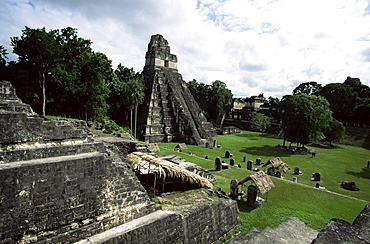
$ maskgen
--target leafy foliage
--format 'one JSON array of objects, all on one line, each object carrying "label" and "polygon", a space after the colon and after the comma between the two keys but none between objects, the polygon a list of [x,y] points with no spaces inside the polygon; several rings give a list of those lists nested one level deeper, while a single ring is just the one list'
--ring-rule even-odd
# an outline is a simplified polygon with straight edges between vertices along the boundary
[{"label": "leafy foliage", "polygon": [[263,134],[271,122],[271,118],[261,113],[254,112],[249,115],[251,122],[251,127],[255,130],[262,132],[262,136]]},{"label": "leafy foliage", "polygon": [[332,83],[323,87],[321,91],[318,94],[324,97],[329,101],[331,110],[333,111],[333,116],[338,119],[345,119],[352,116],[355,106],[357,94],[356,93],[351,86],[345,84],[339,83]]},{"label": "leafy foliage", "polygon": [[4,65],[5,66],[8,53],[9,54],[6,49],[5,49],[3,45],[0,45],[0,65]]},{"label": "leafy foliage", "polygon": [[[130,69],[119,64],[117,68],[114,73],[118,81],[115,83],[111,83],[110,86],[112,93],[109,99],[109,102],[111,106],[109,113],[109,115],[117,121],[123,122],[126,113],[126,109],[130,109],[131,132],[135,132],[137,127],[137,106],[144,102],[145,94],[145,90],[144,79],[142,74],[134,71],[133,68]],[[134,107],[135,109],[135,130],[132,124],[133,120],[132,116]]]},{"label": "leafy foliage", "polygon": [[370,108],[369,104],[370,100],[370,88],[367,86],[361,83],[360,79],[348,77],[343,83],[334,83],[324,86],[318,94],[325,97],[329,101],[331,110],[333,111],[333,117],[339,120],[367,123],[370,124],[370,116],[367,115],[370,113]]},{"label": "leafy foliage", "polygon": [[[78,37],[76,29],[69,27],[62,29],[51,30],[47,32],[45,28],[37,29],[25,27],[21,37],[11,37],[11,43],[13,47],[13,52],[19,56],[19,61],[8,66],[13,75],[11,77],[17,89],[27,83],[27,87],[24,99],[26,103],[29,100],[36,104],[40,103],[40,99],[42,96],[42,115],[46,113],[46,104],[48,104],[48,114],[87,119],[96,119],[105,117],[109,107],[106,101],[110,92],[108,83],[114,83],[116,78],[111,67],[111,61],[102,53],[92,51],[91,47],[92,41]],[[37,76],[41,89],[33,81]],[[21,81],[26,76],[31,82]],[[33,108],[40,113],[39,105]]]},{"label": "leafy foliage", "polygon": [[273,105],[276,104],[278,105],[280,103],[280,99],[276,97],[275,98],[271,96],[268,98],[269,103]]},{"label": "leafy foliage", "polygon": [[314,81],[301,84],[293,90],[293,95],[301,94],[314,95],[319,95],[324,97],[330,102],[330,108],[333,112],[333,117],[339,120],[349,122],[363,123],[370,124],[370,107],[370,88],[367,86],[362,84],[359,78],[353,78],[348,76],[346,80],[342,83],[333,83],[323,86]]},{"label": "leafy foliage", "polygon": [[301,94],[297,95],[287,95],[283,97],[280,106],[280,110],[282,122],[282,128],[284,139],[284,145],[286,140],[304,145],[308,144],[308,142],[323,138],[323,134],[324,128],[329,126],[330,121],[332,121],[332,113],[330,109],[328,101],[323,97],[312,95]]},{"label": "leafy foliage", "polygon": [[226,113],[226,112],[230,107],[232,100],[232,94],[230,90],[227,87],[225,83],[219,80],[217,80],[212,83],[211,95],[212,93],[211,100],[212,101],[210,101],[212,105],[209,109],[210,119],[215,122],[216,126],[222,127],[223,121],[225,117]]},{"label": "leafy foliage", "polygon": [[187,85],[191,92],[193,96],[203,111],[208,120],[212,120],[213,124],[219,127],[222,127],[223,122],[226,112],[230,108],[233,96],[231,92],[227,87],[225,83],[219,80],[214,81],[211,85],[206,85],[202,83],[198,83],[194,78],[193,80],[188,82]]},{"label": "leafy foliage", "polygon": [[332,147],[332,142],[335,141],[339,141],[345,138],[346,129],[345,128],[342,123],[335,119],[334,119],[329,122],[329,126],[325,128],[323,132],[325,137],[324,138],[323,140],[329,142],[329,143]]},{"label": "leafy foliage", "polygon": [[211,86],[203,83],[198,83],[197,80],[193,79],[193,80],[188,82],[187,85],[188,88],[202,110],[204,114],[209,121],[210,118],[209,114],[210,100],[211,90]]},{"label": "leafy foliage", "polygon": [[33,29],[26,26],[24,30],[22,30],[22,37],[11,37],[11,44],[13,47],[13,52],[19,56],[19,62],[26,62],[30,63],[33,69],[38,75],[40,85],[42,89],[42,113],[45,117],[46,101],[46,80],[48,75],[56,62],[56,58],[61,56],[59,54],[60,50],[54,37],[56,31],[46,32],[45,27],[41,29]]},{"label": "leafy foliage", "polygon": [[318,82],[310,81],[312,82],[308,82],[302,83],[293,90],[293,95],[302,94],[310,95],[314,95],[318,93],[321,89],[322,88],[321,84],[316,83]]}]

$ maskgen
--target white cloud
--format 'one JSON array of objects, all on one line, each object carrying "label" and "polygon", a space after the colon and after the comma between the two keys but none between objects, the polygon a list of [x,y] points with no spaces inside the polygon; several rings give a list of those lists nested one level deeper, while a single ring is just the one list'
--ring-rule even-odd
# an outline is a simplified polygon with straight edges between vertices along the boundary
[{"label": "white cloud", "polygon": [[9,37],[21,35],[21,31],[25,25],[34,28],[40,28],[44,26],[48,29],[63,28],[69,26],[78,28],[78,36],[93,40],[93,50],[105,53],[115,64],[121,63],[125,66],[132,67],[137,71],[141,71],[145,62],[144,57],[151,34],[162,34],[169,42],[172,53],[177,55],[179,70],[185,81],[194,79],[209,84],[215,80],[223,80],[234,94],[240,96],[251,96],[263,93],[267,96],[280,96],[290,93],[301,82],[316,81],[322,84],[344,81],[347,76],[358,77],[365,84],[370,85],[370,9],[368,0],[307,0],[303,1],[289,0],[263,0],[255,1],[225,0],[189,0],[185,1],[169,0],[111,0],[107,1],[87,0],[55,0],[51,1],[31,0],[9,0],[0,2],[0,44],[6,46],[10,52]]}]

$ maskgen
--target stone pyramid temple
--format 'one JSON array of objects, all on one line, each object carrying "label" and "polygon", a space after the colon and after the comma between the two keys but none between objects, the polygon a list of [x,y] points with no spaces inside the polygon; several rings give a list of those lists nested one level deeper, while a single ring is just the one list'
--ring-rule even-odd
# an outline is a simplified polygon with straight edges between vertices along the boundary
[{"label": "stone pyramid temple", "polygon": [[164,142],[184,142],[190,144],[201,145],[211,141],[213,136],[217,134],[211,123],[207,121],[200,108],[177,69],[177,59],[176,55],[170,53],[170,48],[166,39],[161,35],[157,34],[152,36],[145,56],[146,60],[143,74],[145,79],[145,84],[147,88],[146,98],[141,108],[139,120],[139,139],[149,143]]}]

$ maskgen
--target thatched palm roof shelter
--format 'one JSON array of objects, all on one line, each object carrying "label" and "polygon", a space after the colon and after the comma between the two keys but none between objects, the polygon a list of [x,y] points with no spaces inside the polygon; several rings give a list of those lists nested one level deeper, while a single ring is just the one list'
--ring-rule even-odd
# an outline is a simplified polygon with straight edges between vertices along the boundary
[{"label": "thatched palm roof shelter", "polygon": [[271,164],[274,169],[281,170],[285,173],[286,173],[290,170],[289,166],[282,161],[279,157],[277,157],[272,159],[271,159],[266,162],[262,167],[266,167],[266,166]]},{"label": "thatched palm roof shelter", "polygon": [[256,186],[258,191],[263,195],[275,187],[275,186],[268,175],[266,175],[263,171],[259,171],[257,172],[252,174],[242,180],[237,184],[240,185],[250,180],[252,180]]},{"label": "thatched palm roof shelter", "polygon": [[184,183],[197,184],[200,188],[206,187],[211,188],[214,186],[207,179],[202,177],[197,174],[193,173],[170,162],[156,157],[152,155],[140,152],[135,152],[127,155],[127,159],[131,161],[134,170],[141,175],[153,174],[159,179],[165,180],[166,178],[179,179]]}]

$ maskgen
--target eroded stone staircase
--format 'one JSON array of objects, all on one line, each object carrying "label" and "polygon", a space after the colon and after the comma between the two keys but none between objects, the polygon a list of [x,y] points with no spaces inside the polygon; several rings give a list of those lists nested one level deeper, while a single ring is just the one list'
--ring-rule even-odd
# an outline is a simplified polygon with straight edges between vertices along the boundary
[{"label": "eroded stone staircase", "polygon": [[129,166],[120,156],[114,156],[114,150],[108,150],[103,143],[86,142],[64,139],[63,141],[23,142],[19,144],[9,144],[3,145],[0,156],[0,243],[10,243],[14,242],[27,243],[35,242],[40,243],[71,243],[87,236],[96,234],[159,210],[159,206],[151,202],[146,192]]},{"label": "eroded stone staircase", "polygon": [[230,244],[258,243],[261,244],[272,244],[270,243],[279,244],[287,244],[291,243],[298,244],[311,244],[312,240],[316,238],[318,232],[308,227],[305,222],[295,217],[290,217],[275,228],[268,227],[264,229],[254,227],[244,236],[239,236],[232,240]]}]

